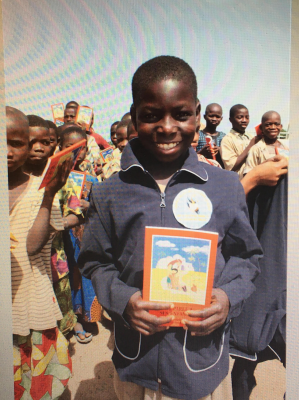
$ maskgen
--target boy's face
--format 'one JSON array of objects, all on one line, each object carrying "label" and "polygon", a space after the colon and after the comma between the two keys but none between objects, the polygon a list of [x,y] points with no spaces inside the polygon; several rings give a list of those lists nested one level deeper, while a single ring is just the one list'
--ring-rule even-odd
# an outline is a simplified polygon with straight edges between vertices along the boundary
[{"label": "boy's face", "polygon": [[118,149],[122,152],[125,147],[126,146],[128,142],[127,137],[127,126],[122,126],[124,127],[121,127],[116,130],[117,144]]},{"label": "boy's face", "polygon": [[198,132],[195,132],[193,140],[191,144],[191,145],[194,149],[196,152],[196,148],[198,144],[199,134]]},{"label": "boy's face", "polygon": [[21,125],[19,126],[11,119],[7,118],[7,156],[8,172],[9,174],[15,171],[19,168],[26,162],[29,152],[29,138],[28,125],[26,129],[26,127]]},{"label": "boy's face", "polygon": [[269,139],[271,140],[275,140],[279,134],[282,128],[281,119],[279,115],[275,113],[273,113],[273,114],[262,122],[262,127],[263,135]]},{"label": "boy's face", "polygon": [[49,128],[50,145],[52,149],[52,154],[53,154],[58,143],[56,134],[54,129],[53,128]]},{"label": "boy's face", "polygon": [[[63,150],[77,143],[83,139],[83,137],[75,132],[70,134],[65,137],[62,145],[61,150]],[[79,165],[85,160],[87,151],[87,146],[83,147],[79,154],[77,158],[76,165],[77,166]]]},{"label": "boy's face", "polygon": [[111,135],[111,140],[114,146],[117,146],[117,142],[116,131],[117,124],[115,124],[111,126],[110,137]]},{"label": "boy's face", "polygon": [[36,165],[41,165],[46,163],[51,154],[52,148],[50,144],[50,139],[49,130],[45,128],[41,127],[29,127],[29,135],[30,151],[27,160],[28,163]]},{"label": "boy's face", "polygon": [[70,108],[66,108],[64,112],[64,123],[71,122],[75,122],[76,114],[76,108],[72,108],[74,107]]},{"label": "boy's face", "polygon": [[134,125],[131,123],[128,127],[127,133],[127,137],[128,141],[134,138],[138,137],[138,134],[136,130],[135,129]]},{"label": "boy's face", "polygon": [[188,85],[182,81],[169,79],[157,82],[142,92],[140,103],[132,107],[132,119],[143,147],[149,151],[155,158],[161,162],[169,163],[174,161],[185,154],[193,139],[196,128],[196,102]]},{"label": "boy's face", "polygon": [[245,133],[245,131],[248,125],[250,120],[249,115],[248,109],[246,108],[242,108],[238,110],[237,110],[233,117],[229,119],[232,124],[232,128],[237,132],[241,133]]},{"label": "boy's face", "polygon": [[207,109],[205,114],[204,117],[208,125],[215,127],[217,127],[220,123],[223,118],[222,113],[222,109],[218,106],[212,106]]}]

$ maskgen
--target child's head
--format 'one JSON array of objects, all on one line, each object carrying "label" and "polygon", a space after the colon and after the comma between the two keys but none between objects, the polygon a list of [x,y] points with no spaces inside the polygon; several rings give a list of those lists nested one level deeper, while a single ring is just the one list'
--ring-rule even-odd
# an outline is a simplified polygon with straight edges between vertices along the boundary
[{"label": "child's head", "polygon": [[243,105],[242,104],[238,104],[231,107],[230,112],[230,117],[229,119],[232,124],[232,128],[237,132],[242,134],[246,132],[245,131],[248,125],[250,120],[249,116],[249,112],[247,108]]},{"label": "child's head", "polygon": [[111,126],[110,131],[110,135],[111,141],[116,148],[117,145],[116,130],[117,126],[120,121],[115,121]]},{"label": "child's head", "polygon": [[57,127],[54,122],[50,120],[46,120],[47,124],[48,124],[49,128],[50,144],[52,148],[52,154],[53,154],[59,141],[58,139],[57,128]]},{"label": "child's head", "polygon": [[73,122],[75,122],[76,115],[77,111],[77,108],[75,107],[66,107],[64,111],[64,123]]},{"label": "child's head", "polygon": [[207,128],[216,128],[220,123],[223,118],[223,113],[222,108],[219,104],[215,103],[212,103],[207,106],[205,111],[204,118],[206,120],[206,124]]},{"label": "child's head", "polygon": [[76,110],[79,106],[79,104],[75,101],[71,101],[67,103],[65,107],[66,108],[76,108]]},{"label": "child's head", "polygon": [[127,139],[128,141],[136,137],[138,137],[138,134],[132,122],[133,121],[130,121],[127,128]]},{"label": "child's head", "polygon": [[131,120],[131,116],[130,112],[125,113],[122,117],[121,120],[121,121],[125,121],[129,120],[130,121]]},{"label": "child's head", "polygon": [[[75,144],[84,139],[87,140],[87,136],[86,134],[80,127],[76,126],[69,126],[62,132],[60,140],[60,149],[63,150]],[[80,152],[76,162],[75,168],[79,168],[77,167],[85,160],[87,149],[87,144]]]},{"label": "child's head", "polygon": [[128,142],[127,135],[127,127],[128,129],[129,120],[123,120],[125,121],[120,121],[118,125],[117,124],[116,132],[117,144],[117,148],[122,152]]},{"label": "child's head", "polygon": [[148,61],[140,66],[133,76],[132,85],[133,104],[131,110],[132,119],[140,141],[145,149],[149,151],[155,158],[161,162],[172,162],[186,155],[187,150],[192,142],[196,128],[196,117],[199,111],[197,104],[197,84],[195,75],[191,67],[184,61],[176,57],[170,56],[159,56]]},{"label": "child's head", "polygon": [[196,149],[198,144],[199,136],[199,132],[196,131],[194,135],[193,141],[192,141],[191,145],[196,152]]},{"label": "child's head", "polygon": [[275,142],[282,128],[281,119],[280,114],[275,111],[269,111],[265,113],[264,113],[261,120],[261,127],[263,134],[264,137],[266,141]]},{"label": "child's head", "polygon": [[52,149],[50,142],[49,126],[46,121],[42,118],[36,115],[27,115],[29,123],[29,129],[30,151],[26,163],[32,165],[36,166],[40,166],[45,165],[48,159],[51,155]]},{"label": "child's head", "polygon": [[8,173],[9,175],[21,169],[27,159],[29,152],[29,124],[28,119],[25,114],[18,110],[10,106],[6,106],[6,117],[7,139],[7,153]]}]

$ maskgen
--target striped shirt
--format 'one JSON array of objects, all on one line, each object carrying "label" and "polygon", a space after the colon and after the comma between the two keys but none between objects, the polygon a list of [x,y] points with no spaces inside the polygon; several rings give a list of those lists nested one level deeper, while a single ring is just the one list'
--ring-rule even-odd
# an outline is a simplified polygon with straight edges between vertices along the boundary
[{"label": "striped shirt", "polygon": [[[206,140],[206,136],[207,136],[201,129],[199,132],[199,136],[198,143],[196,149],[197,152],[201,150],[207,143]],[[217,135],[214,136],[210,135],[212,139],[214,144],[219,148],[222,140],[226,134],[223,132],[217,132]]]},{"label": "striped shirt", "polygon": [[17,200],[10,212],[10,231],[17,240],[15,248],[11,249],[12,302],[13,334],[24,336],[30,335],[30,329],[39,331],[57,327],[57,321],[63,318],[53,290],[50,260],[51,246],[55,230],[64,230],[58,198],[55,197],[52,208],[50,223],[53,230],[47,243],[38,255],[28,256],[26,242],[28,233],[36,218],[42,202],[44,194],[44,189],[38,190],[41,180],[39,177],[31,176],[27,186],[25,190]]}]

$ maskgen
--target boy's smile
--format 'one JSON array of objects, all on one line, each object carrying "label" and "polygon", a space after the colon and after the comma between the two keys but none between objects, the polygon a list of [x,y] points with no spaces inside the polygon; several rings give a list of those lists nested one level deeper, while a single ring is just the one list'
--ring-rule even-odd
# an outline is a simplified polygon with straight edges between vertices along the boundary
[{"label": "boy's smile", "polygon": [[149,151],[155,158],[161,162],[171,162],[185,154],[193,139],[196,127],[196,101],[189,86],[184,82],[170,79],[157,82],[150,87],[143,90],[141,94],[141,100],[136,106],[132,105],[132,120],[137,130],[139,139],[145,149]]},{"label": "boy's smile", "polygon": [[237,110],[235,114],[231,119],[230,117],[230,121],[232,124],[232,126],[235,131],[241,133],[245,133],[245,131],[249,123],[249,114],[248,109],[244,108],[240,108],[242,109]]}]

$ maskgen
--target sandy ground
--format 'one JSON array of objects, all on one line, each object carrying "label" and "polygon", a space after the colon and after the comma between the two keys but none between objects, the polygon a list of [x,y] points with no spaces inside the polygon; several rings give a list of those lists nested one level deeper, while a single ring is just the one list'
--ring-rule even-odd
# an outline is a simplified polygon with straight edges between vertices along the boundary
[{"label": "sandy ground", "polygon": [[[73,363],[73,376],[69,383],[68,387],[59,400],[117,400],[113,387],[113,367],[111,358],[113,347],[113,339],[111,336],[110,325],[106,323],[103,326],[100,322],[97,326],[97,330],[93,332],[94,336],[92,342],[86,345],[77,343],[75,337],[70,337],[70,351]],[[276,361],[268,361],[258,365],[256,372],[257,387],[253,390],[250,400],[282,400],[285,389],[285,370],[281,363]]]}]

